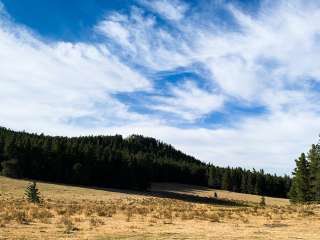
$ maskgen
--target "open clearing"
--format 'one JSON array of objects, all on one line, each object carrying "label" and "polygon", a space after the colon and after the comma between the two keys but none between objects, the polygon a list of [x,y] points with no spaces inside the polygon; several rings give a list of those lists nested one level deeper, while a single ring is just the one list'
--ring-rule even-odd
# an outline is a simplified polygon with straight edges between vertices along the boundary
[{"label": "open clearing", "polygon": [[176,184],[154,184],[151,191],[147,193],[109,189],[94,189],[43,183],[38,183],[38,187],[44,199],[44,203],[40,206],[29,203],[24,200],[24,189],[29,182],[0,177],[0,239],[18,239],[22,240],[41,239],[51,240],[56,239],[89,239],[97,240],[122,239],[211,239],[320,239],[320,207],[314,205],[302,206],[290,205],[287,199],[266,198],[267,207],[259,207],[260,196],[250,195],[217,190],[218,199],[212,198],[214,190],[205,188]]}]

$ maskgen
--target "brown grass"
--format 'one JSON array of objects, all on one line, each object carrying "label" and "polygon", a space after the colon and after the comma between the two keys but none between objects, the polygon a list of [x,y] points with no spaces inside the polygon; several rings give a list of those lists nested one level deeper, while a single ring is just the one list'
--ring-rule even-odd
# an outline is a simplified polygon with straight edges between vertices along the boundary
[{"label": "brown grass", "polygon": [[[259,206],[260,196],[242,194],[176,184],[154,184],[153,191],[157,193],[142,194],[137,192],[119,192],[113,189],[105,190],[99,190],[42,183],[37,184],[44,199],[43,205],[35,205],[24,200],[23,194],[27,181],[11,179],[0,177],[0,240],[5,239],[92,239],[96,240],[113,239],[235,239],[319,239],[320,230],[320,208],[315,205],[290,205],[287,199],[266,198],[266,207]],[[214,190],[218,193],[219,199],[226,201],[231,200],[243,205],[233,205],[213,204],[207,201],[213,196]],[[175,195],[158,194],[167,191],[177,194]],[[172,197],[177,195],[178,199]]]}]

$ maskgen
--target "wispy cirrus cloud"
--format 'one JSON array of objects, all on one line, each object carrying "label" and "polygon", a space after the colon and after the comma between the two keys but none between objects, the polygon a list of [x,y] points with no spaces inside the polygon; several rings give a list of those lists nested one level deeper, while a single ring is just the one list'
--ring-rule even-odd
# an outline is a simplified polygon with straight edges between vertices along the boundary
[{"label": "wispy cirrus cloud", "polygon": [[188,44],[183,39],[183,35],[177,31],[175,34],[159,25],[155,16],[148,14],[147,16],[145,11],[136,7],[132,7],[129,15],[120,14],[116,12],[108,15],[95,27],[96,31],[105,37],[110,48],[113,49],[116,54],[122,55],[125,59],[130,61],[152,71],[162,71],[169,70],[174,68],[192,63],[188,57],[186,57],[190,51]]},{"label": "wispy cirrus cloud", "polygon": [[[111,39],[113,44],[120,46],[125,54],[130,55],[135,62],[157,71],[172,70],[181,67],[187,67],[195,63],[203,63],[211,73],[211,80],[220,86],[222,90],[231,95],[246,99],[252,98],[255,92],[268,88],[285,88],[292,84],[302,76],[313,78],[318,78],[318,65],[316,60],[318,48],[318,37],[319,28],[312,23],[318,19],[318,11],[313,9],[313,5],[303,6],[298,0],[293,4],[279,3],[260,10],[254,18],[231,5],[223,5],[230,14],[238,27],[233,31],[211,24],[212,28],[198,26],[196,21],[189,17],[182,24],[176,23],[174,30],[158,25],[156,19],[141,10],[134,9],[129,16],[115,14],[107,16],[105,20],[98,24],[99,31]],[[303,63],[294,60],[307,56]],[[163,1],[167,5],[173,7],[171,3]],[[149,4],[157,5],[153,1]],[[112,32],[115,28],[117,33]]]},{"label": "wispy cirrus cloud", "polygon": [[140,0],[139,3],[148,8],[152,11],[164,18],[168,20],[174,21],[178,21],[183,19],[189,7],[188,4],[182,1],[176,0],[170,0],[172,1],[166,0],[151,0],[153,1]]},{"label": "wispy cirrus cloud", "polygon": [[171,86],[166,96],[156,96],[152,98],[157,103],[149,107],[150,108],[178,115],[180,117],[186,120],[193,122],[207,114],[219,110],[223,107],[223,96],[212,92],[209,92],[200,88],[193,82],[188,80],[179,86]]}]

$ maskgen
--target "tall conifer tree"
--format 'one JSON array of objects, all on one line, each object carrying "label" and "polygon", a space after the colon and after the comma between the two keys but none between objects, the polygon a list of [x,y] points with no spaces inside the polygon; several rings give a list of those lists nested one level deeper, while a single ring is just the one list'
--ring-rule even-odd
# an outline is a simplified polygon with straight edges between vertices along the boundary
[{"label": "tall conifer tree", "polygon": [[224,171],[224,173],[222,179],[222,189],[227,190],[232,190],[232,182],[231,175],[230,171],[231,171],[229,167]]},{"label": "tall conifer tree", "polygon": [[312,198],[312,200],[316,201],[320,201],[320,150],[319,145],[317,145],[313,144],[310,149],[308,155],[308,159],[310,163],[310,183]]},{"label": "tall conifer tree", "polygon": [[311,200],[310,183],[310,177],[309,164],[304,153],[302,153],[300,157],[296,161],[296,169],[295,167],[293,182],[289,195],[292,201],[297,202],[306,202]]}]

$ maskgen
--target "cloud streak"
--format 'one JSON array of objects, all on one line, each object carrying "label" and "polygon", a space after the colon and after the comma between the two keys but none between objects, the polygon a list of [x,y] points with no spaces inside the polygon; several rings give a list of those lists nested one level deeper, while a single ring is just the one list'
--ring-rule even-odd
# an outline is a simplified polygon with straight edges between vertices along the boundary
[{"label": "cloud streak", "polygon": [[151,1],[141,0],[138,2],[144,6],[145,6],[160,16],[171,21],[179,21],[183,19],[185,15],[185,14],[189,7],[188,6],[185,2],[183,2],[176,0],[170,0],[172,1],[164,0],[155,0]]},{"label": "cloud streak", "polygon": [[199,88],[194,82],[190,81],[186,81],[180,86],[171,86],[169,92],[170,90],[170,96],[157,96],[153,98],[158,104],[149,107],[154,109],[175,114],[179,116],[188,121],[192,122],[214,111],[221,109],[223,105],[223,96],[206,91]]}]

